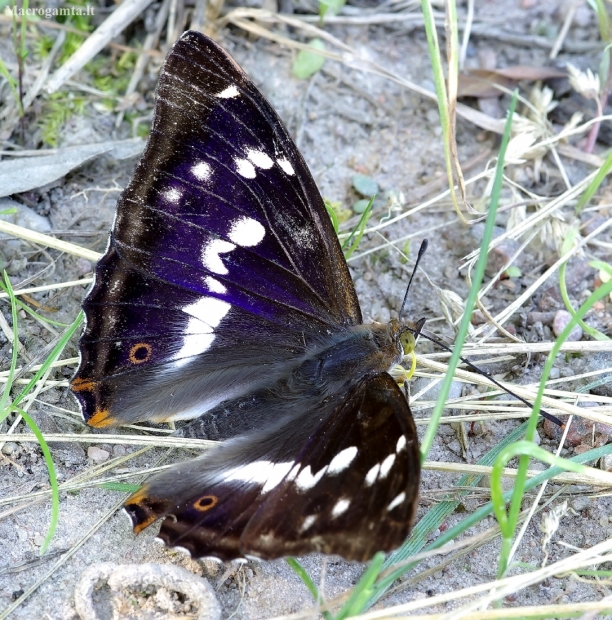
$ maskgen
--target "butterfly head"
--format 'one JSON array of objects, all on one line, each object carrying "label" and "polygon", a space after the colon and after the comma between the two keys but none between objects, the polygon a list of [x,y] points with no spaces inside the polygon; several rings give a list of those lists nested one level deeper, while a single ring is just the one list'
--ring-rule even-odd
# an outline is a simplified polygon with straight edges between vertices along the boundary
[{"label": "butterfly head", "polygon": [[400,332],[400,336],[399,336],[403,351],[405,355],[409,355],[413,353],[416,345],[416,340],[414,335],[410,329],[406,329]]},{"label": "butterfly head", "polygon": [[424,322],[423,318],[416,323],[408,321],[402,319],[392,319],[389,324],[389,328],[393,339],[401,350],[404,355],[410,355],[415,351],[416,341],[420,333]]}]

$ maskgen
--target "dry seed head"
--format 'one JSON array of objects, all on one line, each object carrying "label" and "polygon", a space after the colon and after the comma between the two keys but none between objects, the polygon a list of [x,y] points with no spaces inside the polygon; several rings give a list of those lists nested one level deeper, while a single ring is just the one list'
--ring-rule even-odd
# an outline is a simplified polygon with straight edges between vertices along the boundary
[{"label": "dry seed head", "polygon": [[[580,112],[575,112],[567,123],[565,124],[561,133],[570,132],[574,129],[579,126],[583,119],[584,115]],[[567,141],[567,138],[564,140]]]},{"label": "dry seed head", "polygon": [[561,518],[568,513],[568,506],[567,501],[565,501],[553,507],[549,512],[544,514],[538,528],[543,532],[544,536],[542,542],[542,546],[545,556],[543,561],[543,565],[546,564],[548,557],[547,547],[559,527]]},{"label": "dry seed head", "polygon": [[[453,291],[446,289],[439,289],[437,290],[442,312],[446,320],[451,327],[456,330],[457,324],[463,315],[465,307],[465,302],[458,294]],[[473,328],[470,324],[469,331],[473,331]]]},{"label": "dry seed head", "polygon": [[539,146],[537,142],[543,138],[549,137],[552,133],[547,122],[537,122],[519,114],[515,114],[515,119],[512,128],[515,135],[510,141],[508,145],[506,157],[506,163],[521,164],[528,160],[536,159],[540,159],[548,152],[548,147]]},{"label": "dry seed head", "polygon": [[535,86],[530,93],[530,101],[537,111],[537,115],[532,111],[530,111],[530,116],[535,122],[540,124],[547,119],[549,113],[556,108],[559,102],[553,99],[553,91],[548,87],[540,88]]},{"label": "dry seed head", "polygon": [[595,99],[599,98],[601,87],[599,77],[598,75],[594,75],[590,69],[586,69],[584,72],[568,62],[567,67],[569,78],[569,82],[573,89],[587,99]]},{"label": "dry seed head", "polygon": [[[571,225],[565,221],[563,214],[559,212],[556,212],[551,214],[543,224],[540,231],[539,240],[543,246],[553,250],[560,256],[562,252],[562,247]],[[575,256],[579,256],[578,252]]]},{"label": "dry seed head", "polygon": [[516,226],[520,224],[526,219],[527,213],[527,207],[524,205],[518,205],[510,210],[509,213],[506,228],[507,231],[512,231]]},{"label": "dry seed head", "polygon": [[506,164],[514,164],[516,165],[525,163],[529,157],[527,156],[537,139],[535,132],[530,128],[525,130],[512,137],[508,144],[505,160]]}]

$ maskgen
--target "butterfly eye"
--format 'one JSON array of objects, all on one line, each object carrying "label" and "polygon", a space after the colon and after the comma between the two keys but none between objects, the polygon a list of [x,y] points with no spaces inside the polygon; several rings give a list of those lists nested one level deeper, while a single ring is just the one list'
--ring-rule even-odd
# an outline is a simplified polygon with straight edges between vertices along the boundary
[{"label": "butterfly eye", "polygon": [[405,331],[400,336],[400,340],[405,356],[413,352],[415,347],[415,339],[412,333]]}]

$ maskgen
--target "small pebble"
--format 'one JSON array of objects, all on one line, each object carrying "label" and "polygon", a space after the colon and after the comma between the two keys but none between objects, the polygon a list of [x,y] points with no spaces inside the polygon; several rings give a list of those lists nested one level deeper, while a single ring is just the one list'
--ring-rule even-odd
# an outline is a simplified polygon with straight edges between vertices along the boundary
[{"label": "small pebble", "polygon": [[6,442],[2,448],[2,453],[8,456],[12,455],[18,452],[19,450],[19,445],[13,442]]},{"label": "small pebble", "polygon": [[610,472],[612,471],[612,455],[606,455],[601,458],[600,464],[600,468],[605,471]]},{"label": "small pebble", "polygon": [[584,510],[588,509],[591,503],[591,498],[584,496],[577,496],[572,499],[570,503],[572,509],[577,512],[583,512]]},{"label": "small pebble", "polygon": [[[558,337],[568,324],[572,318],[570,313],[565,310],[558,310],[555,315],[552,326],[554,334]],[[567,339],[569,341],[578,341],[582,339],[583,331],[579,325],[575,325],[571,331]]]},{"label": "small pebble", "polygon": [[38,547],[42,546],[46,538],[39,533],[37,531],[34,535],[33,540],[34,545],[38,546]]},{"label": "small pebble", "polygon": [[82,276],[92,272],[93,268],[91,261],[84,258],[78,258],[75,263],[76,270],[79,276]]},{"label": "small pebble", "polygon": [[120,457],[125,456],[126,452],[126,450],[125,446],[121,445],[114,445],[112,448],[112,453],[114,457]]},{"label": "small pebble", "polygon": [[107,461],[110,457],[110,453],[106,450],[104,450],[96,446],[92,446],[88,448],[87,453],[88,457],[94,464],[98,464]]},{"label": "small pebble", "polygon": [[18,528],[15,528],[15,532],[19,541],[23,542],[27,540],[28,538],[28,533],[26,529],[20,527],[16,527]]}]

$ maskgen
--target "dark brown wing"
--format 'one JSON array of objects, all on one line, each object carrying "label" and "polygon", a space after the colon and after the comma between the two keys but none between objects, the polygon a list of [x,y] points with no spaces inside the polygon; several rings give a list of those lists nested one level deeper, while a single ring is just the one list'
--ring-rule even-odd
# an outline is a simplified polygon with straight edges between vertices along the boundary
[{"label": "dark brown wing", "polygon": [[[399,546],[409,532],[416,511],[420,470],[416,429],[406,400],[391,377],[385,373],[364,378],[338,399],[330,410],[320,409],[325,418],[293,457],[289,456],[296,441],[294,423],[273,430],[273,435],[254,435],[224,444],[210,456],[180,465],[152,481],[125,504],[137,532],[163,516],[160,538],[169,546],[187,548],[193,557],[213,556],[225,560],[248,556],[267,559],[318,552],[341,555],[349,560],[367,561],[377,551],[388,551]],[[268,443],[286,447],[284,456],[279,453],[272,459]]]}]

